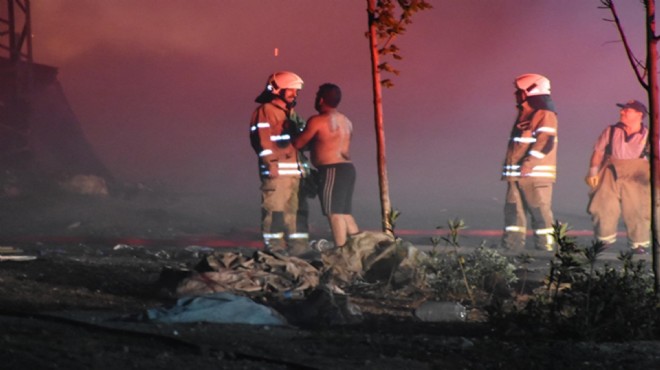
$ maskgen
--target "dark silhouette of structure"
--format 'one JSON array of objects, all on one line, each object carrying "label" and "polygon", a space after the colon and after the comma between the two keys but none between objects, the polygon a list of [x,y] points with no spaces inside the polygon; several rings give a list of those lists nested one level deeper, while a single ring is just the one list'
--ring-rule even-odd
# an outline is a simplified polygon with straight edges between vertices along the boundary
[{"label": "dark silhouette of structure", "polygon": [[70,108],[57,77],[58,70],[54,67],[33,62],[30,6],[30,0],[0,0],[0,170],[4,175],[8,172],[19,173],[68,175],[81,174],[101,176],[107,180],[111,180],[111,174],[98,158],[84,136],[77,119]]}]

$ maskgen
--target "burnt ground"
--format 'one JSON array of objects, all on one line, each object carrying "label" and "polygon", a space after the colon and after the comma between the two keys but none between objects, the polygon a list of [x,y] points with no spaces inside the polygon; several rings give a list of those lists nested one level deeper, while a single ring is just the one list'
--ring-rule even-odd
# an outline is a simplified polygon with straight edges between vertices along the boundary
[{"label": "burnt ground", "polygon": [[[190,268],[196,265],[207,251],[203,248],[187,248],[180,238],[206,234],[215,227],[198,200],[186,205],[185,197],[148,195],[101,197],[53,194],[46,197],[26,196],[0,199],[1,256],[22,255],[36,257],[29,261],[0,261],[0,369],[117,369],[130,368],[153,369],[341,369],[354,368],[377,369],[555,369],[623,369],[660,368],[660,346],[659,342],[583,343],[530,337],[520,332],[502,334],[483,322],[437,323],[418,321],[413,315],[414,299],[391,295],[354,295],[350,301],[362,309],[361,321],[332,325],[322,322],[293,326],[273,326],[209,324],[168,324],[119,320],[151,308],[170,305],[175,301],[161,277],[163,271]],[[225,236],[240,240],[254,239],[255,235],[235,234]]]}]

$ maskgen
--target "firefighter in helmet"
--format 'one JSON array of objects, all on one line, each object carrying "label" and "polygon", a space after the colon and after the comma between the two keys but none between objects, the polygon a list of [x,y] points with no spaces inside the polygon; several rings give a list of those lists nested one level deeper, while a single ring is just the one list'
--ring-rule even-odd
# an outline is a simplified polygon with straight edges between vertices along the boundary
[{"label": "firefighter in helmet", "polygon": [[275,252],[298,255],[304,252],[308,245],[308,211],[306,198],[301,185],[301,179],[308,175],[310,167],[308,160],[292,145],[292,138],[304,129],[305,121],[298,116],[294,110],[298,93],[303,87],[303,81],[297,74],[287,71],[280,71],[269,76],[264,91],[254,100],[261,105],[252,113],[250,125],[250,136],[251,144],[258,157],[259,171],[261,182],[261,206],[262,212],[261,227],[262,235],[266,249]]},{"label": "firefighter in helmet", "polygon": [[503,239],[503,247],[515,251],[524,250],[527,230],[527,213],[530,217],[534,236],[534,245],[537,250],[552,251],[554,246],[553,229],[552,194],[553,185],[556,179],[557,133],[557,116],[554,104],[550,95],[550,81],[544,76],[537,74],[524,74],[517,77],[514,82],[518,114],[512,129],[503,166],[502,179],[508,183],[504,211],[505,225]]}]

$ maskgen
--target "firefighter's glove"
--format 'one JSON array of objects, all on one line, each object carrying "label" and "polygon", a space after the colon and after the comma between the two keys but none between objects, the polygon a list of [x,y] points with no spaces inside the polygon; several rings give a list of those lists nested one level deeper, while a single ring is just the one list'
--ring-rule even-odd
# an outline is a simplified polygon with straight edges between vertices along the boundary
[{"label": "firefighter's glove", "polygon": [[586,176],[585,179],[586,184],[592,189],[594,189],[598,186],[599,182],[599,177],[597,176]]}]

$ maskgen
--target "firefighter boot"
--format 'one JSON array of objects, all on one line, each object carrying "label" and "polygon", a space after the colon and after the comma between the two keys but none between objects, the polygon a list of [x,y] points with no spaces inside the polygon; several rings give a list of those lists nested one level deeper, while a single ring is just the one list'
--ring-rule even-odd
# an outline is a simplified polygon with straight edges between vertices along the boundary
[{"label": "firefighter boot", "polygon": [[534,235],[535,249],[540,251],[553,252],[554,250],[554,238],[551,233],[552,229],[549,231],[543,229],[541,230],[536,230]]},{"label": "firefighter boot", "polygon": [[294,238],[289,240],[288,247],[287,251],[290,256],[294,256],[298,257],[306,253],[311,251],[309,244],[308,238]]},{"label": "firefighter boot", "polygon": [[272,238],[265,241],[265,247],[266,251],[274,253],[287,255],[288,254],[287,250],[287,246],[285,240],[282,238]]},{"label": "firefighter boot", "polygon": [[525,236],[526,236],[525,232],[515,231],[505,231],[502,240],[502,247],[506,250],[513,252],[522,252],[525,247]]}]

